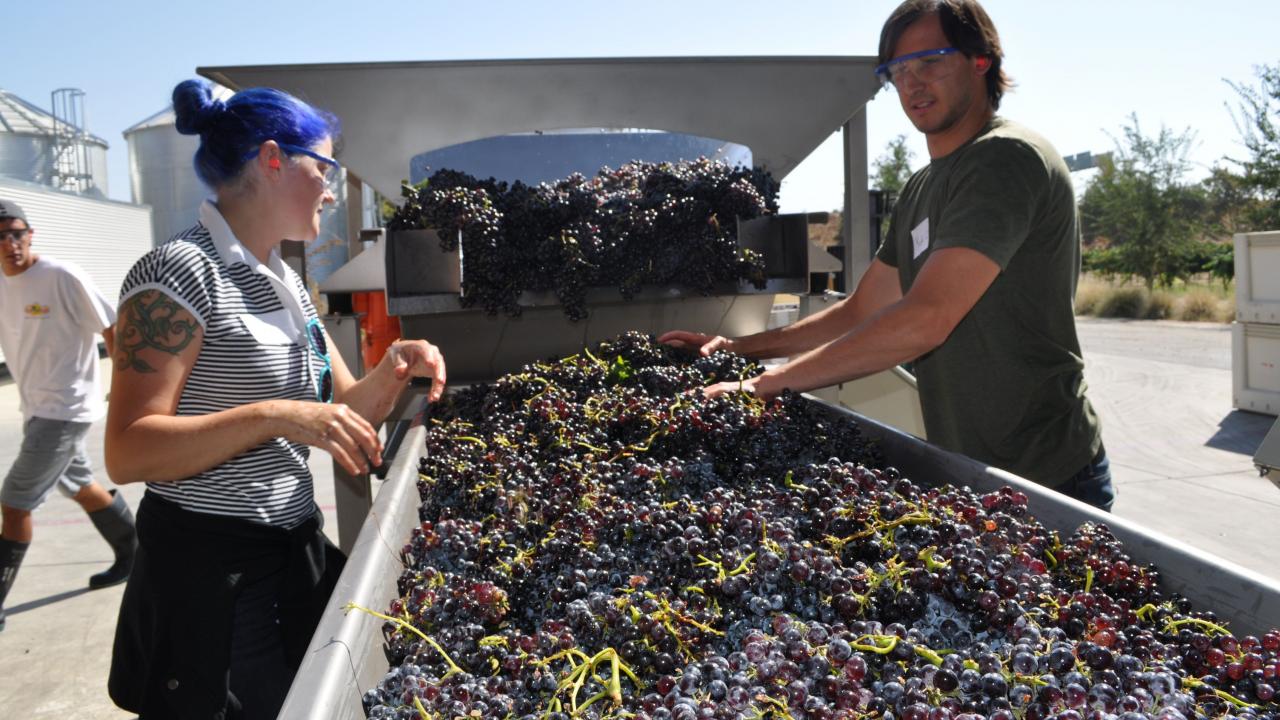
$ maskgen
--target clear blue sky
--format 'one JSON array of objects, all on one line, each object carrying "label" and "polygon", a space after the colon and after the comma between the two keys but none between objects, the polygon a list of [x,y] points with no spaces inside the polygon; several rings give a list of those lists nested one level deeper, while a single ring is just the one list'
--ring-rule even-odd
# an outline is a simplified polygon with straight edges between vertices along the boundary
[{"label": "clear blue sky", "polygon": [[[122,130],[165,107],[174,84],[193,75],[197,66],[291,63],[548,57],[750,55],[874,55],[880,26],[898,0],[672,2],[667,0],[442,2],[435,0],[345,2],[245,1],[8,1],[4,11],[6,53],[0,68],[0,87],[47,109],[51,90],[69,86],[86,90],[89,131],[109,141],[110,196],[129,200],[128,161]],[[1005,100],[1001,113],[1039,130],[1065,154],[1108,151],[1129,115],[1135,112],[1145,131],[1192,129],[1198,138],[1192,155],[1200,176],[1224,157],[1244,155],[1228,106],[1237,97],[1224,81],[1254,82],[1254,65],[1280,63],[1280,1],[1220,0],[1213,2],[987,0],[985,4],[1003,37],[1007,70],[1019,85]],[[784,211],[821,210],[838,207],[842,182],[838,138],[823,145],[791,175],[783,190]],[[928,160],[923,142],[903,116],[894,96],[882,92],[868,106],[870,156],[875,159],[895,134],[909,136],[916,168]]]}]

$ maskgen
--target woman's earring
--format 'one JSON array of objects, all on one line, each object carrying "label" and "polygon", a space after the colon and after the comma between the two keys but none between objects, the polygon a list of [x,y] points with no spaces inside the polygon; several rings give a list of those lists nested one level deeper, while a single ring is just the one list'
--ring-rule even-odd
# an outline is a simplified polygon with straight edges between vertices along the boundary
[{"label": "woman's earring", "polygon": [[281,164],[279,158],[271,157],[268,162],[270,168],[275,170],[279,170],[281,168]]}]

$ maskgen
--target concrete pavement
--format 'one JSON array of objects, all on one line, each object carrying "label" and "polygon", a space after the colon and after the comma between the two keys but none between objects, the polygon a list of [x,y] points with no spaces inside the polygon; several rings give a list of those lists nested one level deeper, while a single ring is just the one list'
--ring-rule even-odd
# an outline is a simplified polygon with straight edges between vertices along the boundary
[{"label": "concrete pavement", "polygon": [[1272,524],[1280,511],[1280,492],[1252,466],[1252,456],[1276,418],[1233,409],[1229,324],[1077,319],[1085,360],[1089,396],[1102,421],[1104,441],[1120,493],[1113,512],[1270,577],[1280,579],[1280,558],[1273,550]]},{"label": "concrete pavement", "polygon": [[[113,555],[78,504],[56,491],[34,515],[34,538],[6,604],[7,628],[0,635],[0,718],[31,719],[74,717],[84,720],[115,720],[135,717],[115,707],[106,693],[111,647],[123,585],[89,592],[87,577],[110,566]],[[17,389],[11,379],[0,380],[0,479],[6,473],[19,449],[22,427]],[[313,449],[310,466],[316,479],[317,500],[326,517],[326,532],[336,544],[337,532],[331,464],[328,454]],[[88,439],[89,453],[98,482],[109,488],[118,487],[135,510],[145,488],[141,484],[113,485],[103,465],[103,421],[94,424]],[[103,377],[110,378],[110,360],[102,360]]]}]

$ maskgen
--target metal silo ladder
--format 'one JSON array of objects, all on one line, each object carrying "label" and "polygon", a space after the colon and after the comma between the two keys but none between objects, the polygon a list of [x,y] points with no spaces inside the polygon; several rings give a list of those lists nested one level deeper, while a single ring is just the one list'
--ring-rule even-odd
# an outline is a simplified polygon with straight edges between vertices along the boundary
[{"label": "metal silo ladder", "polygon": [[84,106],[84,91],[73,88],[60,88],[51,93],[53,125],[53,143],[50,160],[50,182],[56,188],[83,194],[93,189],[92,162],[88,145],[89,135],[85,129]]}]

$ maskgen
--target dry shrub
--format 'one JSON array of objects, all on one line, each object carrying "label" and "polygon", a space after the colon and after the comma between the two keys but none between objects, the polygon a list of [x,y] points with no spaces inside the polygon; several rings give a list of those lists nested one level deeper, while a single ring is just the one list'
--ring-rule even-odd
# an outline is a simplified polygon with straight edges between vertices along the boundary
[{"label": "dry shrub", "polygon": [[1113,289],[1101,299],[1096,309],[1096,316],[1106,318],[1120,318],[1141,319],[1146,318],[1151,299],[1150,293],[1144,287],[1121,287]]},{"label": "dry shrub", "polygon": [[1157,290],[1150,294],[1147,309],[1143,317],[1146,319],[1155,320],[1168,319],[1175,316],[1175,296],[1169,292]]},{"label": "dry shrub", "polygon": [[1201,289],[1192,289],[1181,300],[1178,316],[1181,321],[1208,321],[1219,322],[1223,316],[1223,302],[1210,291]]},{"label": "dry shrub", "polygon": [[1232,294],[1222,301],[1220,306],[1221,314],[1218,319],[1219,322],[1230,323],[1236,319],[1237,310],[1236,297]]},{"label": "dry shrub", "polygon": [[1076,315],[1091,315],[1096,313],[1098,307],[1102,300],[1111,290],[1110,285],[1089,276],[1081,277],[1077,287],[1074,306]]}]

